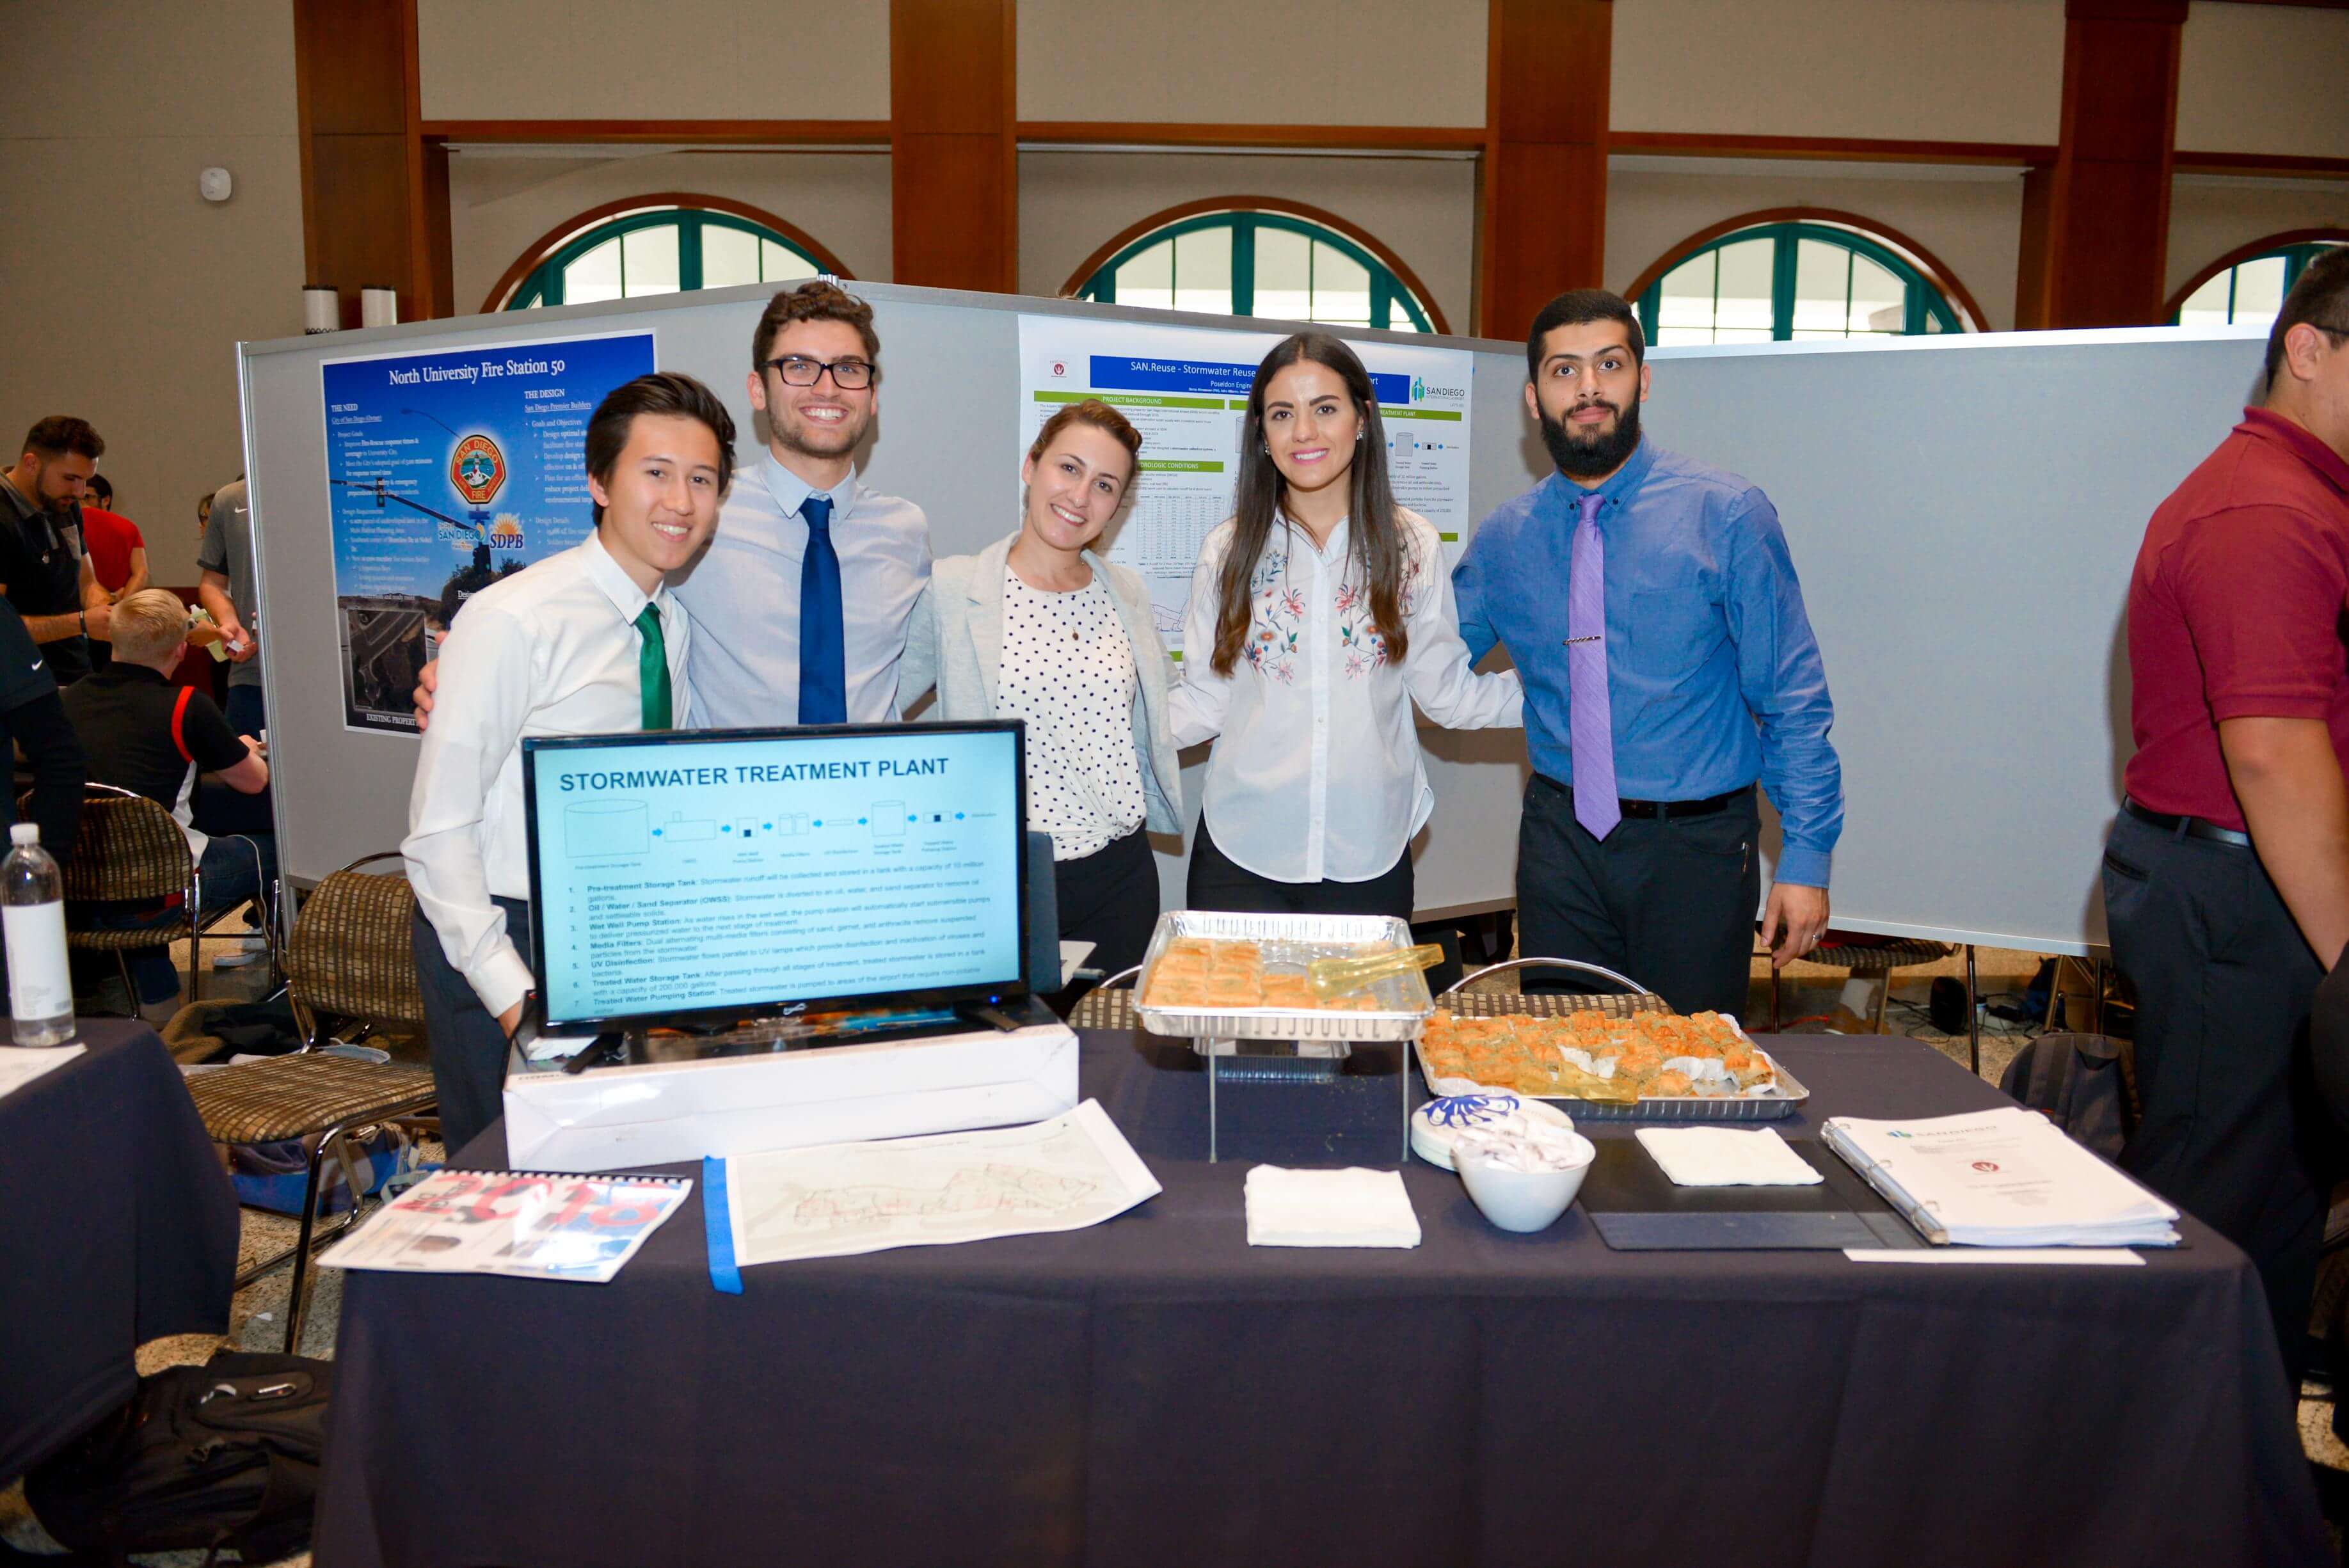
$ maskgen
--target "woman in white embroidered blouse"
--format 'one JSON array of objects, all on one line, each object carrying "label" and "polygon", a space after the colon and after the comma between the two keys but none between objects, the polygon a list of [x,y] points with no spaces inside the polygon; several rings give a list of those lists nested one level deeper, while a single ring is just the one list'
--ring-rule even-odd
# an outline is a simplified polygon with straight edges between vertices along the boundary
[{"label": "woman in white embroidered blouse", "polygon": [[1185,626],[1184,681],[1172,696],[1176,743],[1186,747],[1216,736],[1189,874],[1189,907],[1263,912],[1381,913],[1410,918],[1414,886],[1408,846],[1433,805],[1412,707],[1450,728],[1519,726],[1523,690],[1515,670],[1478,676],[1470,668],[1436,530],[1392,499],[1384,433],[1371,381],[1352,349],[1326,333],[1300,333],[1277,346],[1257,368],[1246,413],[1235,515],[1207,535],[1197,561]]},{"label": "woman in white embroidered blouse", "polygon": [[1089,399],[1064,407],[1044,423],[1021,469],[1026,494],[1021,529],[977,554],[939,560],[912,618],[899,683],[902,702],[936,679],[939,718],[1021,718],[1027,722],[1027,827],[1051,834],[1061,940],[1093,943],[1092,966],[1112,972],[1139,964],[1159,913],[1159,880],[1148,832],[1181,832],[1181,779],[1169,719],[1170,665],[1143,581],[1133,570],[1103,562],[1090,549],[1123,506],[1143,438],[1129,421],[1108,403]]}]

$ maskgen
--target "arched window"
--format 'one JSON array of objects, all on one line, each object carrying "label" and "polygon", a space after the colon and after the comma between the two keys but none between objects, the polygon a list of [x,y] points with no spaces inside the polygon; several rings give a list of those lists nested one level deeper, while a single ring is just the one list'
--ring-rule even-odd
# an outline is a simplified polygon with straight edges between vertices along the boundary
[{"label": "arched window", "polygon": [[1736,218],[1694,236],[1651,267],[1631,291],[1648,341],[1660,346],[1807,340],[1977,331],[1980,313],[1938,263],[1912,242],[1845,214],[1815,210],[1786,210]]},{"label": "arched window", "polygon": [[2169,318],[2173,324],[2189,325],[2271,325],[2284,298],[2305,267],[2325,251],[2349,242],[2349,231],[2316,230],[2274,235],[2228,253],[2194,278],[2170,303]]},{"label": "arched window", "polygon": [[1271,198],[1233,197],[1187,204],[1143,221],[1102,246],[1074,273],[1063,292],[1071,296],[1123,304],[1414,332],[1445,332],[1443,318],[1409,269],[1383,245],[1334,214]]},{"label": "arched window", "polygon": [[774,215],[726,199],[684,193],[663,193],[609,203],[579,215],[542,237],[502,278],[482,308],[518,310],[543,305],[595,303],[709,288],[792,282],[827,273],[846,277],[835,258],[803,232]]}]

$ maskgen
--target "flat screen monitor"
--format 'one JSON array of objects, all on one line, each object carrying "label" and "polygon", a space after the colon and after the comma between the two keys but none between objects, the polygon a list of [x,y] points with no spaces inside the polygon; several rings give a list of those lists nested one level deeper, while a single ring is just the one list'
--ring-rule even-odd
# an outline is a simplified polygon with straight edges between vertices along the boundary
[{"label": "flat screen monitor", "polygon": [[1023,729],[1011,722],[674,732],[524,740],[533,969],[546,1026],[557,1028],[737,1020],[791,1009],[1005,1001],[1024,995]]}]

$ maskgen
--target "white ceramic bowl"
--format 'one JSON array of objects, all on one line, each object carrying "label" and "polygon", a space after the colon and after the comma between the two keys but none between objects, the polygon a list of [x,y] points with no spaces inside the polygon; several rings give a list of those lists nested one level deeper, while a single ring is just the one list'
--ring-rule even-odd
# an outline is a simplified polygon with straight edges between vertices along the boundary
[{"label": "white ceramic bowl", "polygon": [[1577,1133],[1578,1162],[1567,1170],[1531,1171],[1515,1171],[1477,1157],[1473,1150],[1454,1150],[1454,1164],[1472,1200],[1488,1221],[1500,1229],[1522,1234],[1542,1231],[1556,1222],[1572,1203],[1596,1156],[1595,1146]]}]

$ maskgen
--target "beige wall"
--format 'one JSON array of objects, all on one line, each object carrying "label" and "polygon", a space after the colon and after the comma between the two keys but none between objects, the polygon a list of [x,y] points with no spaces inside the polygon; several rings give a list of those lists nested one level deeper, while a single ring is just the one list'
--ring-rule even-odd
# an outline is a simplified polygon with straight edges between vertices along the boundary
[{"label": "beige wall", "polygon": [[2209,4],[2192,5],[2183,35],[2176,144],[2184,150],[2334,157],[2349,156],[2349,11],[2270,5]]},{"label": "beige wall", "polygon": [[[109,445],[100,467],[116,483],[122,510],[142,527],[158,584],[195,582],[193,501],[243,468],[234,342],[300,332],[304,265],[291,13],[285,0],[208,0],[204,5],[83,2],[11,6],[9,18],[18,62],[43,62],[47,80],[23,70],[0,101],[0,225],[15,239],[0,252],[0,297],[7,301],[8,351],[0,363],[0,440],[11,445],[37,417],[64,412],[89,418]],[[232,200],[215,206],[198,195],[198,172],[209,164],[229,168],[236,184]]]},{"label": "beige wall", "polygon": [[2064,0],[1619,0],[1614,6],[1610,121],[1616,129],[1749,134],[2054,143],[2060,130]]},{"label": "beige wall", "polygon": [[1019,118],[1034,120],[1236,122],[1479,126],[1485,118],[1486,0],[1346,0],[1343,5],[1302,7],[1239,0],[1018,0]]},{"label": "beige wall", "polygon": [[2185,175],[2174,181],[2164,291],[2166,299],[2220,257],[2236,248],[2285,232],[2319,227],[2349,230],[2349,182],[2271,180],[2248,181]]},{"label": "beige wall", "polygon": [[417,0],[422,116],[427,119],[884,119],[889,117],[888,5],[882,0]]},{"label": "beige wall", "polygon": [[[159,579],[193,579],[192,499],[241,468],[233,343],[297,331],[304,263],[290,8],[284,0],[22,0],[9,9],[22,59],[67,63],[56,81],[0,96],[0,220],[23,239],[0,253],[12,341],[0,377],[1,440],[50,411],[88,416],[112,443],[104,467],[149,534]],[[1616,0],[1612,120],[1623,129],[2051,142],[2057,133],[2062,0]],[[1238,0],[1019,0],[1022,115],[1028,118],[1477,125],[1484,117],[1485,0],[1361,0],[1339,18],[1295,17]],[[425,113],[431,118],[885,118],[887,5],[880,0],[418,0]],[[1402,254],[1458,330],[1470,325],[1476,173],[1464,160],[1054,152],[1021,157],[1022,289],[1050,294],[1100,242],[1148,213],[1205,194],[1278,194],[1339,211]],[[451,163],[459,306],[471,310],[508,263],[554,223],[607,200],[659,190],[705,191],[780,212],[823,241],[861,278],[890,275],[887,160],[870,153],[625,153],[583,149],[545,160],[463,151]],[[1606,276],[1619,286],[1696,229],[1742,211],[1798,203],[1847,208],[1909,232],[1957,273],[1996,327],[2011,324],[2020,181],[1939,179],[1896,168],[1619,159],[1610,195]],[[2186,26],[2178,143],[2190,150],[2349,156],[2349,12],[2293,6],[2196,4]],[[2168,260],[2170,289],[2233,246],[2284,230],[2349,222],[2349,183],[2186,178],[2177,184]],[[213,163],[233,170],[234,199],[216,207],[196,195],[197,170]],[[471,63],[483,38],[496,42],[495,69]],[[794,38],[823,37],[820,69]],[[679,66],[676,38],[699,46]]]},{"label": "beige wall", "polygon": [[613,201],[657,192],[678,191],[724,197],[755,205],[792,222],[833,252],[854,277],[887,282],[891,265],[889,162],[885,154],[809,152],[632,152],[626,150],[583,150],[562,155],[460,147],[450,160],[454,289],[460,312],[476,311],[504,271],[548,232],[584,211]]},{"label": "beige wall", "polygon": [[1854,166],[1736,160],[1619,159],[1611,170],[1605,270],[1609,286],[1624,291],[1654,262],[1696,232],[1714,223],[1752,211],[1802,205],[1847,211],[1899,232],[1932,254],[1971,293],[1992,331],[2012,328],[2020,240],[2022,182],[2021,171],[1951,170],[1935,179],[1893,166]]},{"label": "beige wall", "polygon": [[1020,292],[1054,296],[1092,251],[1130,225],[1179,202],[1235,194],[1284,197],[1335,212],[1376,236],[1420,277],[1456,333],[1468,330],[1473,276],[1476,174],[1475,164],[1464,160],[1030,152],[1019,162]]}]

